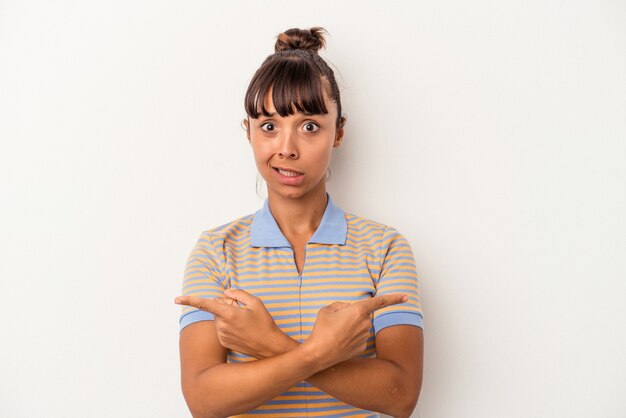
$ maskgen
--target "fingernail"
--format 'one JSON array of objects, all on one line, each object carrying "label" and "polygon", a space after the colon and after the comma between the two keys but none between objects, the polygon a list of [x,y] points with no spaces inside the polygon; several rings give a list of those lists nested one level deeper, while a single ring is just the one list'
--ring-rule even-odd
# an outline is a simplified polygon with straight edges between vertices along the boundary
[{"label": "fingernail", "polygon": [[402,302],[407,302],[409,300],[408,296],[404,295],[402,298]]},{"label": "fingernail", "polygon": [[177,297],[176,297],[174,302],[177,304],[181,304],[182,300],[181,298]]}]

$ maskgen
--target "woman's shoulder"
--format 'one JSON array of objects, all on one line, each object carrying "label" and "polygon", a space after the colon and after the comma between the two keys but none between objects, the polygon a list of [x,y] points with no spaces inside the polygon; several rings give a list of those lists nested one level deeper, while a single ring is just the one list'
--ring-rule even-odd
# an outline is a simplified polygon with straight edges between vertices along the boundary
[{"label": "woman's shoulder", "polygon": [[254,214],[249,214],[226,223],[203,231],[201,235],[211,239],[212,241],[229,239],[230,240],[236,239],[248,233]]},{"label": "woman's shoulder", "polygon": [[359,249],[367,248],[377,250],[382,264],[386,259],[399,260],[405,257],[413,257],[411,245],[407,239],[396,227],[360,216],[346,213],[346,220],[348,225],[347,232],[346,243]]},{"label": "woman's shoulder", "polygon": [[360,227],[374,228],[384,230],[388,230],[386,229],[397,231],[395,227],[383,222],[365,217],[352,213],[346,212],[346,221],[349,226]]},{"label": "woman's shoulder", "polygon": [[375,235],[382,239],[395,236],[401,236],[400,232],[393,226],[382,222],[351,213],[346,213],[346,220],[348,232],[357,235],[362,235],[366,234],[370,236]]}]

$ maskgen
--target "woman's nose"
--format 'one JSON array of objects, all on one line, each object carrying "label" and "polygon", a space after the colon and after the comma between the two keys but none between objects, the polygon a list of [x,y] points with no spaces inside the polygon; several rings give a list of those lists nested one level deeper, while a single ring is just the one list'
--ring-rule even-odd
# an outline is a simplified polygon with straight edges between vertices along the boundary
[{"label": "woman's nose", "polygon": [[295,134],[288,132],[285,132],[281,141],[280,148],[278,153],[280,158],[287,158],[294,159],[298,158],[298,153],[295,138]]}]

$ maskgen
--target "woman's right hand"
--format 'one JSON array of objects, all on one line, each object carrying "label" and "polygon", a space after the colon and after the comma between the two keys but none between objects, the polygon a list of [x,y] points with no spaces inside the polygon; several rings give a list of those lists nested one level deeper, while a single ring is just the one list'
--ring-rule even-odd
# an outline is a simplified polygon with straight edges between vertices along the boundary
[{"label": "woman's right hand", "polygon": [[402,294],[388,294],[390,295],[379,296],[353,303],[335,302],[321,309],[318,313],[312,333],[304,344],[310,348],[317,361],[325,368],[356,356],[364,351],[370,334],[371,323],[370,314],[376,310],[395,304],[406,302],[408,297]]}]

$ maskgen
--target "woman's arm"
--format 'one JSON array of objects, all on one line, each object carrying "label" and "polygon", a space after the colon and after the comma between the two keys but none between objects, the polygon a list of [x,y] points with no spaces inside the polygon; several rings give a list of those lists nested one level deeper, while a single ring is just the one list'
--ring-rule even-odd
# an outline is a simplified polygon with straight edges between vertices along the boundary
[{"label": "woman's arm", "polygon": [[[186,401],[194,417],[205,417],[226,416],[248,411],[283,393],[297,383],[322,370],[356,355],[365,348],[370,326],[370,313],[377,309],[407,300],[401,295],[388,295],[365,300],[351,305],[340,303],[332,304],[320,310],[312,333],[305,343],[276,356],[246,363],[225,364],[226,352],[219,342],[213,321],[205,321],[190,325],[181,332],[180,341],[182,386]],[[192,297],[177,298],[177,303],[193,306],[211,312],[226,319],[238,312],[241,308],[207,299]]]},{"label": "woman's arm", "polygon": [[214,321],[202,321],[188,326],[181,332],[180,339],[181,372],[182,388],[185,399],[194,418],[224,417],[241,413],[251,410],[286,391],[297,383],[320,369],[319,363],[305,344],[285,354],[262,360],[239,364],[226,364],[226,350],[219,344],[214,327]]},{"label": "woman's arm", "polygon": [[354,357],[315,374],[306,380],[318,388],[351,405],[364,409],[377,411],[396,417],[408,417],[413,411],[417,402],[421,388],[423,363],[423,333],[421,328],[409,325],[397,325],[380,330],[376,337],[376,358],[368,358]]},{"label": "woman's arm", "polygon": [[[310,376],[306,381],[343,402],[359,408],[380,412],[396,417],[408,417],[413,412],[421,390],[423,367],[423,333],[421,328],[410,325],[397,325],[381,330],[376,337],[376,358],[353,357]],[[292,341],[277,343],[276,354],[280,351],[280,346],[287,346],[287,350],[297,349],[300,343],[284,335]]]},{"label": "woman's arm", "polygon": [[[421,390],[423,359],[423,334],[421,328],[410,325],[397,325],[382,329],[376,336],[377,358],[368,358],[354,357],[315,374],[305,379],[310,383],[344,402],[359,408],[378,411],[395,416],[408,416],[414,408]],[[216,316],[215,323],[220,344],[231,349],[258,358],[272,357],[297,348],[300,344],[282,332],[276,325],[260,299],[242,290],[238,289],[225,291],[226,298],[218,300],[223,303],[233,302],[232,306],[240,307],[235,301],[244,304],[242,308],[230,310],[230,318]]]}]

